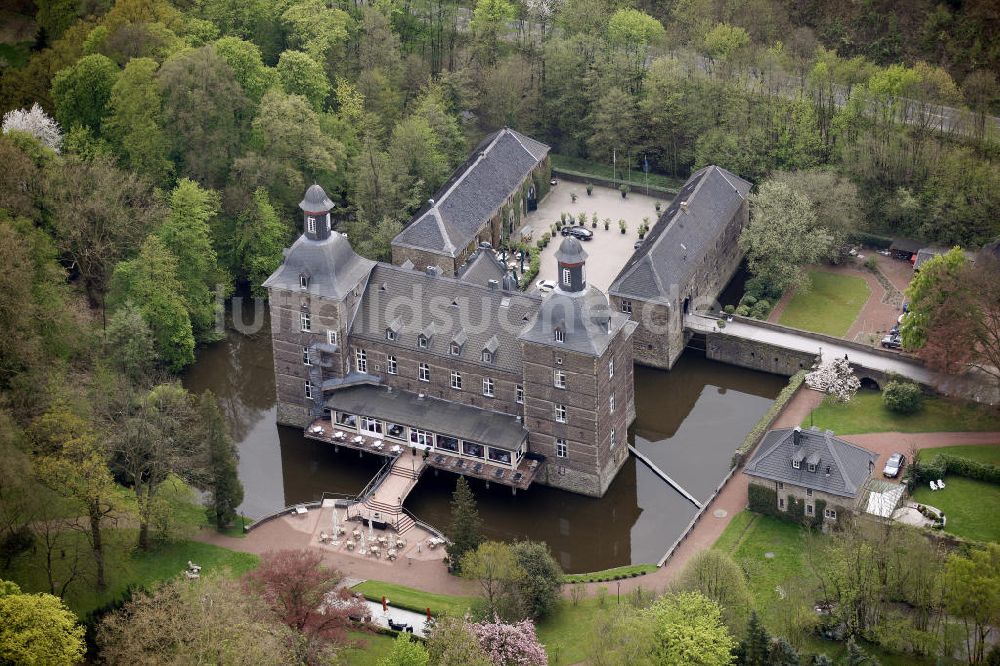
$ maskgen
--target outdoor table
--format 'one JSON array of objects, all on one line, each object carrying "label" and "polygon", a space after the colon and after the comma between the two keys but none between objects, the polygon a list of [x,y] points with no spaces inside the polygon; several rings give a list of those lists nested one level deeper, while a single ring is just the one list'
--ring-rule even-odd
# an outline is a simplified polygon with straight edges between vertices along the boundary
[{"label": "outdoor table", "polygon": [[386,545],[388,543],[388,539],[386,537],[382,536],[377,538],[378,543],[382,545]]},{"label": "outdoor table", "polygon": [[400,549],[401,549],[405,546],[405,542],[401,539],[397,539],[396,542],[396,547]]},{"label": "outdoor table", "polygon": [[392,447],[391,452],[395,454],[401,453],[402,449],[399,445],[396,445]]},{"label": "outdoor table", "polygon": [[363,443],[364,439],[363,437],[359,435],[360,436],[355,436],[351,441],[357,444]]},{"label": "outdoor table", "polygon": [[355,546],[353,541],[348,541],[346,544],[347,549],[349,550],[353,550]]},{"label": "outdoor table", "polygon": [[360,539],[361,535],[361,533],[359,530],[355,529],[356,530],[353,530],[352,534],[355,540]]}]

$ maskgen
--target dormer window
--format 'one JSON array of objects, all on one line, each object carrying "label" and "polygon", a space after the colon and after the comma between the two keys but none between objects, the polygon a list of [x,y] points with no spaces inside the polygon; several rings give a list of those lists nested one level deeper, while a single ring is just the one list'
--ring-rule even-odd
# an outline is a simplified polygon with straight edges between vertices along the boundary
[{"label": "dormer window", "polygon": [[493,357],[492,353],[487,350],[482,350],[482,362],[487,363],[493,363]]},{"label": "dormer window", "polygon": [[424,335],[422,334],[417,337],[418,347],[425,350],[428,346],[429,339]]},{"label": "dormer window", "polygon": [[565,342],[565,333],[561,327],[557,327],[554,332],[554,338],[556,342],[563,343]]},{"label": "dormer window", "polygon": [[386,330],[386,339],[389,341],[395,341],[396,339],[396,335],[395,331],[390,328]]},{"label": "dormer window", "polygon": [[800,461],[798,460],[793,459],[792,462],[792,467],[795,469],[800,469]]},{"label": "dormer window", "polygon": [[310,277],[306,274],[300,274],[299,278],[300,280],[300,289],[307,289],[309,286]]},{"label": "dormer window", "polygon": [[450,346],[450,351],[451,355],[455,356],[459,356],[461,353],[461,349],[462,349],[461,345],[456,342],[452,342]]},{"label": "dormer window", "polygon": [[816,465],[814,464],[808,464],[807,467],[809,472],[815,472],[816,470]]}]

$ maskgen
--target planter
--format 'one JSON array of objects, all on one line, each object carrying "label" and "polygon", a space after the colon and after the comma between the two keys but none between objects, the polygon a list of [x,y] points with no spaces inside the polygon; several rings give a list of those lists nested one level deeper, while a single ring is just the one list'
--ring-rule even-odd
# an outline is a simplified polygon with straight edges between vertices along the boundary
[{"label": "planter", "polygon": [[623,199],[626,198],[627,194],[627,192],[623,191],[622,190],[621,195]]},{"label": "planter", "polygon": [[622,229],[621,228],[620,233],[624,235],[626,233],[626,229]]}]

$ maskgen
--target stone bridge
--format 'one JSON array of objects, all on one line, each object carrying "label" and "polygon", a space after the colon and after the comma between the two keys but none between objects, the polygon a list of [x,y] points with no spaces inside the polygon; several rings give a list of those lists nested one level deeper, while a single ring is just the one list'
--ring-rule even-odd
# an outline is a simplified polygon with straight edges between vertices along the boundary
[{"label": "stone bridge", "polygon": [[850,341],[761,321],[739,317],[727,321],[701,312],[684,315],[684,325],[695,341],[703,339],[707,358],[752,369],[790,376],[801,369],[808,369],[824,359],[846,356],[865,387],[879,388],[893,376],[900,376],[918,383],[927,389],[944,395],[997,404],[1000,399],[997,388],[985,375],[969,373],[959,376],[948,375],[930,370],[919,360],[901,353],[875,348]]}]

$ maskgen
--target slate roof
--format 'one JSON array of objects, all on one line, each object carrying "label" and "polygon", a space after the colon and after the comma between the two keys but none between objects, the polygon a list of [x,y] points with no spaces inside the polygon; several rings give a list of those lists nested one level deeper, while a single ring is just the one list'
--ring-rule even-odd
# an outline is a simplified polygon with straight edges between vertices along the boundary
[{"label": "slate roof", "polygon": [[319,184],[314,184],[307,189],[303,199],[299,204],[299,208],[306,212],[310,212],[314,213],[321,212],[326,212],[330,210],[334,207],[334,203],[330,200],[325,191]]},{"label": "slate roof", "polygon": [[895,251],[912,254],[918,252],[923,245],[920,241],[908,238],[901,237],[893,239],[893,240],[889,247],[890,251]]},{"label": "slate roof", "polygon": [[492,250],[488,249],[479,249],[458,269],[457,277],[463,281],[484,286],[488,286],[490,280],[502,281],[504,276],[507,272],[507,267],[497,259]]},{"label": "slate roof", "polygon": [[[536,296],[490,288],[451,277],[429,275],[425,272],[380,263],[373,269],[365,292],[351,326],[351,339],[370,339],[401,348],[418,349],[417,336],[422,333],[430,337],[428,348],[419,351],[424,354],[482,364],[482,352],[495,337],[496,355],[493,363],[484,365],[515,373],[521,373],[522,354],[518,335],[538,309],[541,300]],[[467,336],[459,356],[450,355],[450,343],[460,332]],[[394,341],[386,340],[386,330],[391,324],[400,328]]]},{"label": "slate roof", "polygon": [[354,252],[346,236],[333,231],[327,239],[313,240],[302,234],[285,253],[284,262],[263,282],[263,287],[293,290],[300,290],[300,274],[309,275],[308,293],[324,297],[341,299],[365,278],[377,262],[363,258]]},{"label": "slate roof", "polygon": [[[624,327],[634,328],[637,324],[624,315],[613,310],[610,306],[607,296],[597,288],[588,286],[583,292],[567,293],[557,287],[553,292],[543,299],[541,306],[529,325],[519,336],[522,340],[597,356],[603,354],[613,337]],[[563,331],[563,342],[556,341],[555,332],[557,327]]]},{"label": "slate roof", "polygon": [[[624,266],[609,288],[609,293],[620,297],[650,300],[670,295],[671,285],[681,285],[686,282],[692,268],[706,251],[713,246],[723,229],[749,194],[752,184],[717,166],[707,166],[691,176],[651,230],[645,241]],[[682,202],[686,202],[686,213],[683,209]]]},{"label": "slate roof", "polygon": [[485,224],[547,154],[549,147],[509,128],[504,128],[486,137],[434,196],[414,217],[405,229],[396,236],[392,243],[396,246],[419,249],[454,257],[472,242]]},{"label": "slate roof", "polygon": [[[744,473],[750,476],[786,483],[844,497],[856,498],[870,475],[870,463],[876,462],[877,454],[835,437],[831,431],[823,431],[815,427],[800,431],[800,444],[794,444],[794,429],[780,429],[768,431],[753,457],[744,469]],[[793,458],[801,462],[799,469],[792,467]],[[809,463],[816,465],[816,471],[809,471]]]},{"label": "slate roof", "polygon": [[453,436],[476,443],[496,446],[511,451],[517,450],[529,434],[515,416],[491,411],[427,396],[422,398],[412,392],[369,385],[358,385],[337,390],[326,399],[325,404],[328,408],[357,415],[372,416],[395,423]]}]

